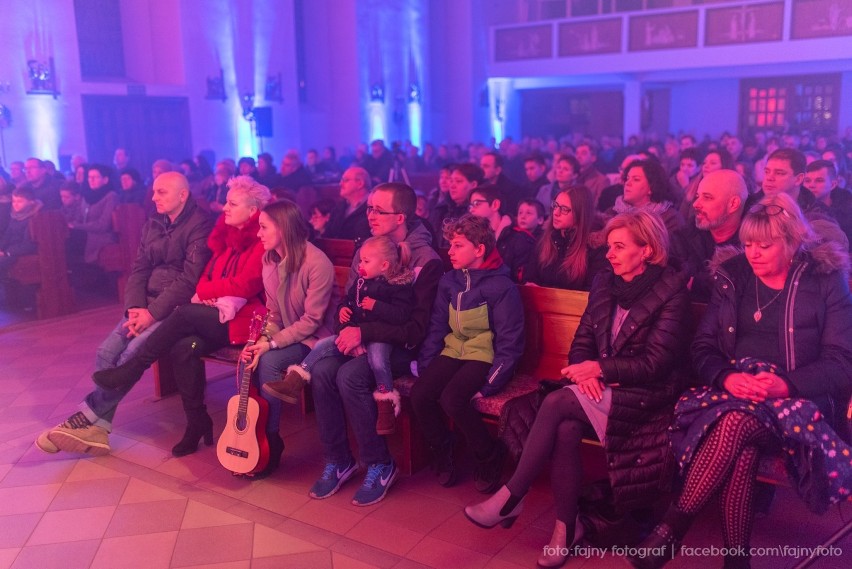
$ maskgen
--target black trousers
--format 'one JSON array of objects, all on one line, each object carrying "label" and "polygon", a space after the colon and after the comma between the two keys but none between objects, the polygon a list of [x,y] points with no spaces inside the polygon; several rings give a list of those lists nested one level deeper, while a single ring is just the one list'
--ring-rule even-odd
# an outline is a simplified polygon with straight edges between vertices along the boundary
[{"label": "black trousers", "polygon": [[177,387],[182,399],[185,410],[189,411],[203,408],[206,382],[202,357],[229,344],[228,324],[219,322],[219,313],[216,308],[200,304],[186,304],[175,309],[149,337],[135,357],[147,368],[161,357],[168,355],[174,371]]},{"label": "black trousers", "polygon": [[467,361],[438,355],[422,373],[413,386],[410,397],[414,413],[427,441],[432,448],[441,449],[447,444],[450,434],[443,417],[444,412],[451,418],[479,460],[487,459],[492,453],[496,442],[489,433],[478,411],[474,410],[471,399],[485,383],[491,364],[478,361]]}]

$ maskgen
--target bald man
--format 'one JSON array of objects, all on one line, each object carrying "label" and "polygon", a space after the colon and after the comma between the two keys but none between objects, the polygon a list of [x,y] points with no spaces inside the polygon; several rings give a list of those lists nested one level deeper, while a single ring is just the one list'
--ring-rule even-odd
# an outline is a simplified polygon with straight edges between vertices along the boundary
[{"label": "bald man", "polygon": [[695,211],[694,225],[686,227],[675,234],[672,243],[672,255],[683,262],[692,276],[691,295],[694,301],[707,302],[710,296],[712,281],[712,275],[707,266],[718,248],[731,245],[740,246],[738,234],[740,224],[744,214],[748,193],[745,181],[735,170],[720,170],[706,175],[699,184],[693,207]]},{"label": "bald man", "polygon": [[[139,248],[125,289],[125,315],[98,349],[96,359],[96,371],[121,365],[133,356],[159,324],[178,306],[189,302],[204,268],[211,255],[206,242],[213,224],[190,195],[189,182],[182,173],[168,172],[159,175],[154,181],[152,198],[156,211],[143,226]],[[35,442],[42,451],[53,453],[62,450],[100,455],[110,452],[108,437],[117,405],[130,389],[106,390],[96,387],[81,403],[80,410],[59,425],[42,433]]]},{"label": "bald man", "polygon": [[344,171],[340,181],[340,196],[343,200],[333,209],[323,237],[340,239],[363,240],[369,238],[371,234],[366,212],[367,200],[370,191],[371,181],[369,173],[364,168],[353,166]]}]

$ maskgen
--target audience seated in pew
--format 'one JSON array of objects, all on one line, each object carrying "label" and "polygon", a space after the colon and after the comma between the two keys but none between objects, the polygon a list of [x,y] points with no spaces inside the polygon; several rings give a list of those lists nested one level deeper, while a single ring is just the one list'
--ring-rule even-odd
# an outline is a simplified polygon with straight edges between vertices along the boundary
[{"label": "audience seated in pew", "polygon": [[281,401],[264,388],[271,382],[277,382],[287,368],[300,362],[317,342],[329,337],[333,329],[331,306],[337,302],[333,295],[335,273],[331,262],[325,254],[308,241],[308,227],[297,205],[288,199],[266,205],[259,217],[259,235],[263,251],[263,286],[266,293],[266,307],[268,311],[268,323],[261,338],[254,344],[245,348],[244,357],[250,361],[249,369],[255,370],[255,378],[269,407],[266,429],[266,436],[269,446],[269,461],[265,469],[255,474],[256,478],[268,476],[279,467],[285,444],[278,430],[282,411]]},{"label": "audience seated in pew", "polygon": [[367,200],[371,185],[369,175],[366,170],[360,167],[349,167],[343,174],[340,180],[340,189],[339,196],[341,200],[336,203],[323,233],[323,237],[336,239],[363,240],[370,236],[370,227],[368,223],[366,214]]},{"label": "audience seated in pew", "polygon": [[[190,195],[188,180],[180,173],[168,172],[158,176],[154,184],[154,201],[158,213],[150,218],[143,228],[139,250],[127,282],[125,296],[125,315],[97,350],[95,370],[104,370],[123,364],[135,356],[147,339],[178,306],[188,303],[210,257],[207,241],[212,225]],[[80,405],[80,409],[61,424],[40,434],[36,444],[45,452],[72,451],[97,455],[109,452],[108,434],[118,405],[132,387],[133,383],[114,389],[106,389],[96,385]]]},{"label": "audience seated in pew", "polygon": [[613,270],[597,275],[568,356],[569,365],[560,371],[565,380],[542,403],[523,450],[517,469],[507,484],[485,502],[464,508],[466,516],[480,527],[492,527],[500,523],[508,527],[523,510],[523,497],[550,458],[552,467],[551,483],[558,516],[550,544],[538,561],[540,567],[559,567],[582,536],[582,525],[577,522],[577,505],[582,477],[582,464],[579,450],[584,433],[593,430],[606,451],[609,476],[618,508],[629,511],[652,503],[671,481],[664,476],[668,443],[667,431],[672,415],[672,405],[681,388],[688,365],[685,348],[686,324],[689,302],[686,288],[687,274],[676,265],[669,264],[667,231],[659,217],[651,212],[640,211],[616,215],[604,229],[608,246],[607,258]]},{"label": "audience seated in pew", "polygon": [[0,236],[0,283],[8,285],[8,274],[12,267],[20,256],[33,254],[37,252],[37,244],[33,241],[30,230],[30,221],[43,207],[42,202],[36,199],[34,193],[25,186],[12,191],[9,219],[4,231]]},{"label": "audience seated in pew", "polygon": [[738,231],[745,253],[716,254],[713,294],[691,347],[694,368],[705,386],[691,389],[676,402],[671,446],[685,477],[685,484],[660,523],[641,545],[654,554],[630,560],[638,568],[657,568],[672,559],[694,519],[715,496],[720,494],[726,567],[749,567],[757,466],[762,455],[782,449],[790,457],[786,464],[790,477],[799,482],[807,475],[808,484],[794,484],[810,509],[821,514],[830,504],[849,499],[852,482],[850,435],[846,412],[852,392],[852,298],[848,288],[849,256],[836,242],[819,241],[792,197],[779,192],[752,206]]},{"label": "audience seated in pew", "polygon": [[[201,274],[191,303],[180,305],[167,316],[130,358],[118,366],[96,371],[92,377],[96,385],[113,397],[119,391],[127,391],[138,382],[144,371],[161,357],[170,354],[188,423],[184,436],[172,449],[174,456],[182,456],[196,451],[199,440],[203,438],[208,447],[212,442],[212,423],[204,403],[205,379],[201,356],[228,345],[245,343],[248,333],[248,325],[253,311],[262,307],[263,285],[261,271],[262,246],[258,238],[258,219],[260,211],[271,199],[269,190],[248,177],[236,177],[229,184],[230,190],[223,214],[207,240],[213,255]],[[48,452],[63,450],[104,454],[110,451],[107,426],[95,424],[83,411],[70,416],[69,420],[39,437],[39,447]]]},{"label": "audience seated in pew", "polygon": [[444,422],[444,412],[453,422],[455,429],[461,433],[476,461],[474,477],[477,490],[484,493],[494,492],[499,484],[506,452],[502,443],[491,436],[471,402],[473,398],[489,396],[501,390],[513,375],[518,359],[523,351],[524,331],[523,312],[516,309],[521,304],[518,291],[496,249],[496,240],[488,220],[469,214],[444,224],[445,239],[450,243],[449,255],[453,268],[441,278],[432,311],[428,334],[421,348],[417,363],[418,378],[411,391],[411,403],[418,423],[432,452],[439,483],[446,488],[456,483],[455,438]]},{"label": "audience seated in pew", "polygon": [[440,235],[435,237],[441,248],[449,245],[442,233],[442,228],[445,220],[459,218],[467,213],[470,200],[470,193],[483,183],[483,172],[478,166],[471,164],[456,164],[450,174],[449,179],[449,188],[444,201],[437,204],[433,207],[430,219],[430,224]]},{"label": "audience seated in pew", "polygon": [[607,266],[602,247],[594,247],[589,243],[595,221],[592,193],[583,186],[575,186],[559,192],[550,207],[551,215],[544,224],[544,229],[536,244],[535,249],[528,262],[524,276],[524,282],[533,285],[578,290],[588,290],[596,274]]}]

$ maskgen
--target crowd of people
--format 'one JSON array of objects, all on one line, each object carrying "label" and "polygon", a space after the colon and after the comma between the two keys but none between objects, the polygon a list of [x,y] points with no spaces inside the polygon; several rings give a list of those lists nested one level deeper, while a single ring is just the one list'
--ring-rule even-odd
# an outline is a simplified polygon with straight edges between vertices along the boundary
[{"label": "crowd of people", "polygon": [[[710,498],[721,495],[724,546],[734,553],[750,541],[758,457],[781,448],[788,451],[792,476],[810,476],[804,499],[815,512],[849,496],[852,486],[847,408],[852,392],[852,297],[849,290],[850,186],[844,160],[852,144],[849,135],[835,147],[827,137],[762,137],[744,144],[735,136],[699,145],[689,135],[636,149],[584,141],[527,139],[523,159],[518,142],[504,141],[498,148],[473,145],[420,152],[409,145],[388,150],[380,140],[343,165],[330,149],[310,153],[303,166],[297,153],[288,153],[277,172],[269,155],[217,163],[214,171],[190,160],[176,168],[164,161],[155,162],[149,188],[127,164],[127,152],[115,153],[117,170],[79,162],[72,180],[62,181],[39,159],[26,160],[24,182],[12,171],[11,214],[0,246],[0,271],[19,252],[6,243],[26,240],[26,221],[43,208],[63,208],[70,228],[85,232],[81,253],[87,261],[102,242],[103,216],[120,202],[147,196],[152,208],[125,292],[125,314],[98,351],[93,390],[66,421],[41,433],[35,444],[44,452],[108,453],[113,418],[119,403],[153,362],[168,357],[174,366],[188,426],[171,451],[181,457],[213,442],[212,421],[206,409],[202,357],[224,346],[245,344],[252,311],[268,310],[269,326],[242,354],[270,411],[266,428],[271,460],[256,478],[276,473],[285,446],[278,427],[284,403],[295,403],[309,382],[326,466],[308,492],[314,500],[331,497],[363,467],[367,470],[352,503],[363,507],[383,500],[399,473],[384,436],[393,432],[401,401],[392,379],[414,373],[411,410],[431,450],[438,484],[448,487],[458,482],[460,437],[474,460],[475,488],[491,498],[465,508],[466,517],[481,527],[508,526],[522,513],[524,496],[549,459],[557,518],[550,545],[538,562],[543,567],[559,566],[584,533],[577,516],[582,474],[580,442],[591,434],[603,443],[615,503],[621,511],[636,511],[660,499],[674,475],[665,465],[678,461],[684,484],[667,513],[641,545],[663,554],[630,560],[637,567],[661,567]],[[524,321],[517,284],[589,291],[589,300],[561,374],[537,409],[514,474],[504,483],[507,445],[490,434],[471,401],[499,393],[511,379],[524,348]],[[313,241],[320,235],[357,242],[344,299],[334,294],[334,267]],[[304,187],[338,178],[339,200],[318,201],[304,213],[292,199]],[[407,171],[436,170],[436,188],[415,188],[386,179],[403,166]],[[692,302],[708,303],[694,339],[688,346]],[[725,567],[748,567],[749,556],[731,555]],[[346,430],[353,432],[359,455],[354,453]]]}]

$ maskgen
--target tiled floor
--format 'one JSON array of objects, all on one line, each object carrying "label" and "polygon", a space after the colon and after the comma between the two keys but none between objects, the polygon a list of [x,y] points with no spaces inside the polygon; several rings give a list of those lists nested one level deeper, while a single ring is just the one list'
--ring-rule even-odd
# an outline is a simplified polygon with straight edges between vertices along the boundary
[{"label": "tiled floor", "polygon": [[[38,432],[67,418],[90,388],[94,349],[119,318],[116,306],[82,312],[73,318],[18,324],[0,331],[0,425],[5,435],[0,441],[0,568],[146,568],[172,567],[259,568],[450,568],[483,567],[501,569],[532,567],[552,528],[554,513],[546,479],[541,479],[527,498],[525,511],[511,530],[476,528],[463,517],[462,506],[479,498],[468,475],[457,488],[441,489],[427,470],[399,481],[384,502],[364,509],[349,504],[357,481],[326,501],[311,500],[306,493],[323,466],[313,417],[288,413],[281,427],[287,446],[283,468],[269,480],[249,481],[234,478],[219,466],[213,448],[202,447],[198,453],[176,460],[168,451],[183,431],[183,414],[177,397],[153,401],[150,377],[146,376],[120,406],[111,440],[113,454],[100,458],[44,454],[31,444]],[[757,521],[754,540],[756,546],[814,546],[842,524],[837,508],[820,517],[810,514],[790,491],[781,489],[769,516]],[[225,403],[234,391],[231,370],[209,364],[208,402],[218,428],[223,424]],[[720,544],[718,515],[712,510],[701,519],[687,538],[687,545]],[[819,561],[815,567],[852,567],[852,538],[838,544],[848,555]],[[720,567],[719,558],[677,558],[670,567]],[[573,559],[566,567],[619,567],[619,559],[603,559]],[[793,567],[793,558],[755,557],[753,567]],[[842,514],[848,520],[852,511],[845,505]]]}]

